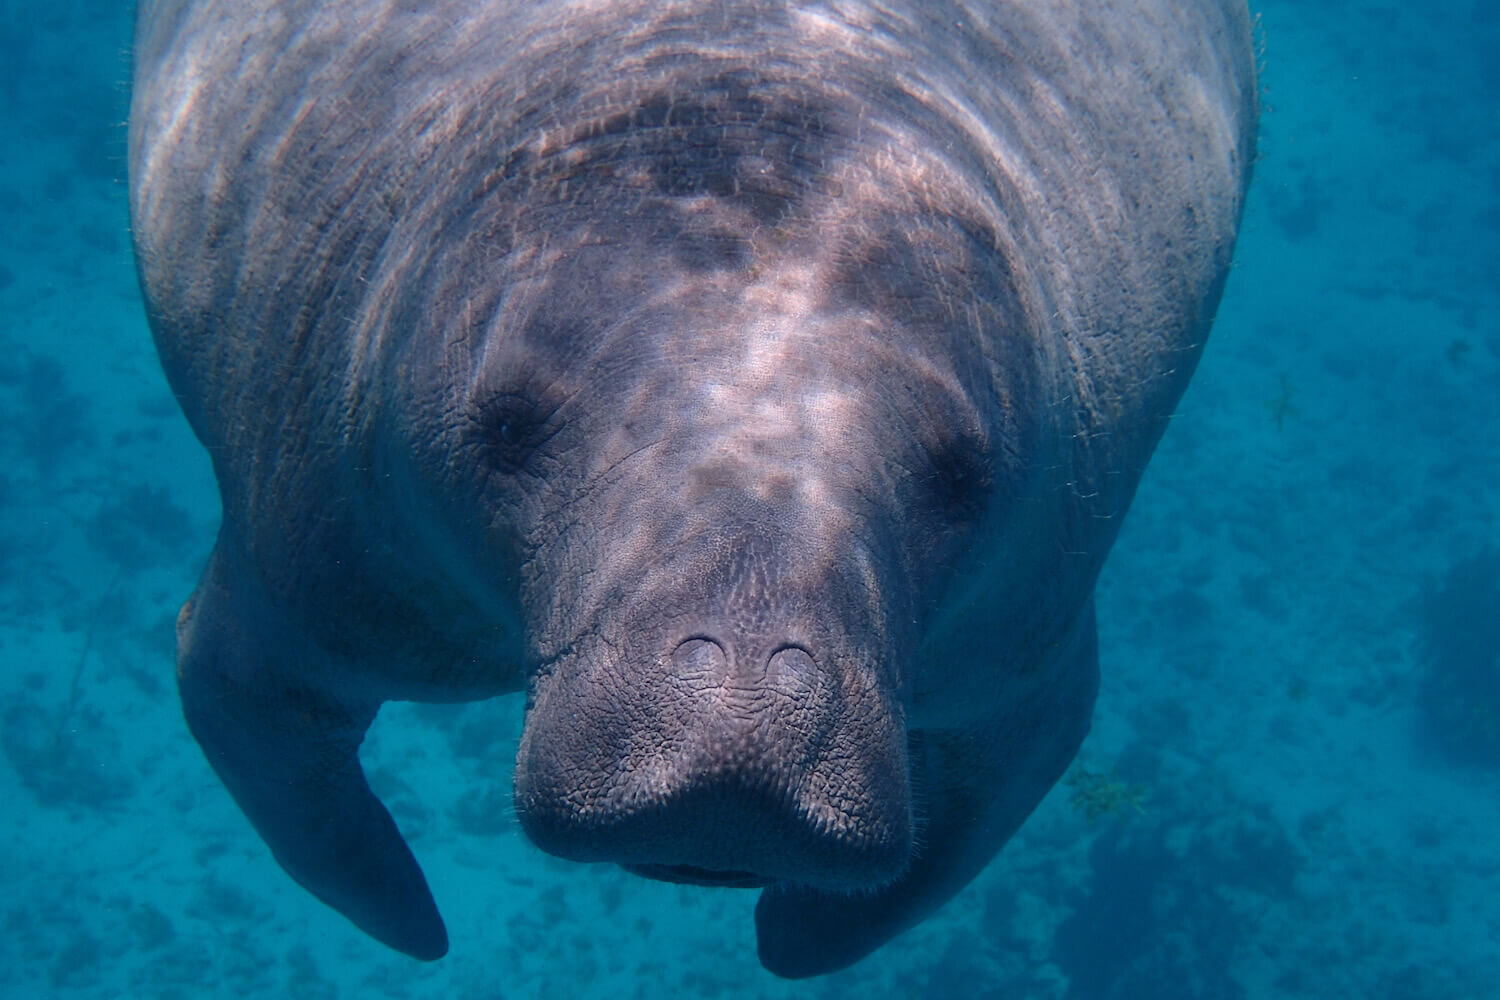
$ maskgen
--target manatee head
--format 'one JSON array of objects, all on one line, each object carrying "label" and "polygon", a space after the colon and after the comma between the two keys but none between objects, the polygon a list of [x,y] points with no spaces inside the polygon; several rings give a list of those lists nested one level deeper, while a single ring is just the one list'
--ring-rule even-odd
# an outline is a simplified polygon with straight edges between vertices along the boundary
[{"label": "manatee head", "polygon": [[464,235],[431,259],[405,322],[414,330],[391,377],[404,395],[389,435],[425,511],[441,512],[444,558],[463,564],[455,574],[515,605],[526,632],[527,714],[515,771],[515,801],[524,830],[545,850],[570,859],[616,862],[650,877],[714,885],[794,884],[838,891],[884,886],[906,870],[919,835],[921,794],[907,756],[916,653],[975,543],[1025,491],[1034,460],[1040,362],[1023,330],[1012,277],[994,250],[995,236],[942,171],[863,121],[860,130],[802,89],[694,82],[694,105],[653,97],[491,158],[507,170],[454,225]]}]

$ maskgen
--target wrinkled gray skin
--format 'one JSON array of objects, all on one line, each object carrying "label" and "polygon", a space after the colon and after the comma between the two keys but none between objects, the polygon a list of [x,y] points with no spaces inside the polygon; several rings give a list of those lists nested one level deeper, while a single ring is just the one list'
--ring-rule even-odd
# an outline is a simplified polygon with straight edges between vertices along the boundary
[{"label": "wrinkled gray skin", "polygon": [[288,873],[377,939],[423,960],[444,954],[447,935],[417,863],[362,776],[356,750],[383,700],[472,700],[524,689],[527,715],[513,782],[523,828],[545,851],[678,881],[766,887],[755,913],[763,964],[784,977],[818,974],[849,964],[932,912],[983,868],[1064,770],[1087,729],[1097,678],[1091,588],[1142,470],[1200,353],[1229,263],[1252,155],[1256,94],[1248,18],[1241,0],[942,2],[635,0],[556,2],[167,0],[142,4],[131,130],[132,201],[141,278],[164,369],[216,468],[225,514],[216,550],[179,620],[178,678],[187,721],[214,768]]}]

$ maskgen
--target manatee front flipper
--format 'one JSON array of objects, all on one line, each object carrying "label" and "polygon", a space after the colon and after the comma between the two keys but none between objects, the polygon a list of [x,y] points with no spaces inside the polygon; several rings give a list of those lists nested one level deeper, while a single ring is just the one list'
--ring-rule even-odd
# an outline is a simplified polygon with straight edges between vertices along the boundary
[{"label": "manatee front flipper", "polygon": [[435,960],[447,953],[447,934],[422,872],[390,815],[368,787],[358,759],[358,747],[379,703],[352,704],[298,681],[294,664],[280,661],[295,636],[259,598],[254,575],[236,571],[222,536],[197,591],[184,607],[178,621],[178,681],[186,721],[212,766],[283,868],[303,886],[376,939],[417,959]]},{"label": "manatee front flipper", "polygon": [[925,814],[919,829],[919,851],[907,872],[891,884],[872,893],[845,894],[777,885],[764,891],[755,910],[759,958],[768,971],[791,979],[831,973],[859,960],[895,936],[925,919],[971,880],[1016,831],[1066,769],[1088,729],[1098,684],[1096,629],[1091,601],[1074,629],[1071,646],[1045,674],[1038,674],[1032,689],[1006,699],[988,723],[961,730],[923,731],[911,735],[912,766],[920,781]]}]

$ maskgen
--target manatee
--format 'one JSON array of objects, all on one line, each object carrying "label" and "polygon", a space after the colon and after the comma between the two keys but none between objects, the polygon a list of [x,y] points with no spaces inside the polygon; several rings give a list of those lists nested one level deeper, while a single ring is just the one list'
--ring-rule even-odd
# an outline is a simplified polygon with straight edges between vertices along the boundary
[{"label": "manatee", "polygon": [[216,773],[287,873],[374,938],[420,960],[443,956],[448,936],[419,864],[362,774],[358,747],[384,701],[459,702],[524,691],[524,727],[511,780],[521,828],[546,853],[682,883],[762,889],[755,915],[761,963],[783,977],[844,968],[930,915],[985,867],[1066,768],[1087,731],[1098,682],[1093,586],[1145,465],[1199,357],[1227,273],[1253,157],[1257,82],[1244,0],[557,0],[261,0],[146,0],[139,13],[130,132],[131,203],[140,283],[164,371],[218,478],[223,524],[201,580],[177,619],[177,675],[185,721]]}]

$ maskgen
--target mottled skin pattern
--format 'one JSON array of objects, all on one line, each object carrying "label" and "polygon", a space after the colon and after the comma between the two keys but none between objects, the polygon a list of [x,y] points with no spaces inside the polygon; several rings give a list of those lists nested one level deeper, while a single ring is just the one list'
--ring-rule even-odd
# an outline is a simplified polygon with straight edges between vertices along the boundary
[{"label": "mottled skin pattern", "polygon": [[1097,683],[1091,589],[1148,457],[1200,353],[1229,263],[1253,150],[1256,92],[1243,0],[723,1],[147,0],[141,9],[131,133],[132,201],[141,278],[162,363],[221,483],[224,526],[202,582],[180,615],[178,675],[186,718],[210,762],[289,874],[375,937],[421,959],[443,955],[448,937],[417,863],[361,775],[357,746],[383,700],[470,700],[524,689],[527,715],[513,781],[523,828],[546,851],[683,882],[767,886],[756,912],[762,962],[784,976],[820,974],[853,962],[936,909],[984,866],[1062,773],[1086,731]]}]

